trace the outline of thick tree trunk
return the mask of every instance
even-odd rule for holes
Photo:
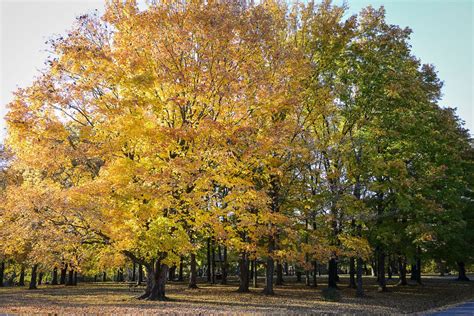
[[[69,286],[73,286],[74,284],[74,270],[72,269],[70,269],[68,273],[68,277],[67,284],[65,285]]]
[[[32,267],[31,278],[29,286],[29,289],[37,289],[37,272],[38,264],[34,264]]]
[[[144,265],[140,264],[138,266],[138,274],[137,285],[141,285],[143,282],[143,266]]]
[[[211,284],[215,284],[216,282],[216,270],[215,251],[215,243],[212,239],[211,242],[211,280]]]
[[[288,262],[285,262],[284,265],[285,276],[289,276],[289,267]]]
[[[184,281],[183,270],[183,257],[180,257],[180,260],[178,274],[178,281],[180,282]]]
[[[221,283],[223,285],[227,284],[228,271],[227,252],[227,248],[225,245],[223,248],[223,257],[221,263],[222,276]]]
[[[328,269],[328,287],[331,288],[338,288],[337,285],[337,266],[336,257],[335,259],[334,257],[329,260]]]
[[[391,257],[389,254],[388,259],[387,269],[388,279],[391,280],[392,278],[392,272],[393,274],[392,268],[392,264]]]
[[[76,271],[74,271],[73,284],[75,287],[77,284],[78,280],[77,275],[78,277],[78,272]]]
[[[307,286],[311,286],[310,276],[310,272],[309,270],[305,270],[305,285]]]
[[[22,265],[19,278],[19,286],[25,286],[25,269]]]
[[[316,260],[314,261],[313,262],[313,286],[314,288],[318,287],[317,277],[318,275],[318,264]]]
[[[5,263],[3,260],[0,264],[0,287],[3,287],[4,283],[3,284],[4,276],[5,267]]]
[[[137,263],[133,262],[132,269],[132,274],[131,281],[134,282],[136,281],[136,264]]]
[[[377,271],[378,269],[378,291],[383,292],[387,291],[386,287],[385,270],[385,253],[380,248],[377,252],[378,258]]]
[[[400,256],[398,257],[399,273],[399,280],[398,285],[402,286],[406,286],[408,283],[407,284],[406,273],[406,259],[404,256]]]
[[[153,301],[157,300],[161,301],[166,300],[165,291],[165,287],[167,278],[167,274],[169,270],[169,266],[165,264],[161,264],[158,260],[155,265],[155,268],[153,284],[150,294],[147,299],[147,300],[151,300]]]
[[[248,254],[244,252],[242,252],[240,257],[239,260],[239,285],[238,292],[249,292],[249,263]]]
[[[353,288],[353,289],[357,288],[355,277],[356,272],[355,263],[355,258],[353,257],[350,258],[349,267],[349,272],[350,276],[349,281],[349,288]]]
[[[54,285],[58,285],[58,269],[55,267],[52,272],[52,280],[51,284]]]
[[[196,259],[196,255],[195,253],[191,253],[190,256],[190,269],[189,282],[188,287],[192,289],[194,289],[198,288],[197,283],[197,273],[196,264],[197,266]]]
[[[104,271],[103,270],[102,277],[102,282],[106,282],[107,280],[107,273]]]
[[[145,267],[147,279],[146,277],[146,284],[144,293],[140,296],[139,295],[138,299],[145,299],[149,297],[153,287],[155,275],[154,276],[153,265],[151,264],[146,264]]]
[[[281,261],[277,261],[276,270],[276,280],[275,285],[283,285],[284,282],[283,277],[283,264],[282,266]]]
[[[460,281],[470,281],[470,280],[466,275],[465,263],[461,261],[459,261],[458,263],[457,261],[458,269],[458,276],[457,280]]]
[[[209,238],[207,238],[207,272],[206,274],[207,278],[207,282],[210,283],[211,283],[211,239]]]
[[[257,259],[254,259],[253,262],[253,287],[256,288],[258,287],[258,283],[257,266]]]
[[[270,238],[268,246],[268,250],[269,254],[266,261],[265,285],[263,292],[266,295],[274,295],[273,284],[274,264],[274,260],[272,256],[275,248],[275,241],[273,237],[270,237]]]
[[[68,265],[66,264],[61,270],[60,280],[60,284],[66,284],[66,280],[67,270]]]
[[[38,285],[42,285],[43,278],[44,274],[43,272],[40,272],[38,276]]]
[[[357,281],[356,296],[358,297],[362,297],[364,296],[363,283],[362,277],[363,271],[363,262],[362,258],[358,257],[357,260]]]

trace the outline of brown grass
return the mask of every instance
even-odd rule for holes
[[[341,278],[341,290],[342,298],[340,302],[325,302],[320,294],[325,280],[321,277],[319,289],[310,288],[290,280],[284,286],[276,287],[276,296],[266,296],[261,293],[261,288],[251,288],[251,293],[237,293],[235,280],[228,286],[200,284],[200,289],[195,290],[187,289],[185,283],[168,282],[167,295],[170,301],[162,302],[139,301],[134,298],[140,293],[140,289],[130,289],[127,284],[110,283],[80,284],[75,287],[53,286],[42,286],[37,290],[32,291],[25,288],[0,288],[0,313],[24,313],[93,314],[203,314],[307,314],[311,313],[338,314],[342,313],[357,314],[387,314],[420,313],[427,310],[474,299],[474,282],[454,282],[452,278],[425,277],[423,286],[411,285],[403,287],[395,286],[396,280],[389,281],[388,292],[379,294],[373,278],[365,278],[366,298],[356,298],[354,290],[347,288],[347,279]]]

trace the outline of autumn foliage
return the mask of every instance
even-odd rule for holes
[[[219,253],[222,283],[229,273],[229,264],[237,262],[241,292],[246,292],[257,263],[266,268],[265,294],[273,294],[274,272],[281,284],[283,265],[309,277],[320,265],[328,265],[329,287],[337,287],[338,266],[349,265],[351,285],[363,296],[362,273],[364,262],[376,266],[381,290],[385,288],[385,271],[395,264],[402,283],[406,282],[407,264],[413,264],[412,275],[421,283],[421,259],[464,265],[474,258],[473,237],[466,227],[472,222],[472,143],[453,110],[438,107],[442,84],[431,65],[423,65],[411,53],[408,41],[411,30],[385,23],[384,9],[365,8],[358,16],[344,17],[345,8],[327,2],[289,5],[274,1],[155,1],[141,9],[134,1],[108,1],[104,16],[82,15],[68,34],[50,41],[52,53],[42,74],[30,87],[19,90],[9,108],[0,207],[0,259],[40,271],[64,271],[92,275],[111,268],[121,269],[133,263],[145,269],[148,284],[142,298],[164,299],[167,276],[180,265],[189,264],[190,286],[195,288],[198,260],[207,249]],[[208,274],[215,276],[215,261],[207,265]]]

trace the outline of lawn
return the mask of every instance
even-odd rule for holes
[[[374,278],[369,277],[364,280],[367,294],[365,298],[355,298],[355,291],[346,287],[346,279],[342,276],[340,285],[342,298],[339,302],[325,301],[322,296],[324,277],[318,280],[322,283],[318,289],[312,288],[288,279],[284,286],[276,287],[276,296],[264,296],[261,292],[261,288],[252,288],[250,293],[241,294],[236,292],[236,280],[225,286],[217,285],[200,284],[200,289],[195,290],[187,289],[186,283],[169,282],[167,288],[168,301],[162,302],[139,301],[134,298],[142,291],[138,288],[130,288],[127,284],[111,283],[83,283],[75,287],[53,286],[45,285],[33,291],[22,288],[0,288],[0,313],[117,313],[121,314],[148,313],[183,313],[194,314],[203,313],[207,314],[230,313],[276,313],[280,314],[295,313],[320,313],[383,314],[416,313],[474,299],[474,282],[455,282],[452,277],[425,277],[423,286],[411,285],[404,287],[395,286],[396,280],[389,281],[389,291],[385,293],[378,293]]]

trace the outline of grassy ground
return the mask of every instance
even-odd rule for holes
[[[25,288],[0,288],[0,313],[72,313],[129,314],[178,313],[182,314],[259,313],[285,314],[292,313],[314,313],[337,314],[341,313],[360,314],[386,314],[417,313],[451,304],[474,299],[474,282],[454,282],[451,277],[425,277],[423,286],[410,285],[405,287],[395,287],[396,280],[389,281],[388,292],[378,294],[374,278],[364,279],[367,297],[356,299],[354,290],[347,288],[347,280],[342,276],[340,285],[342,298],[339,302],[330,302],[323,299],[321,292],[325,278],[320,278],[320,288],[310,288],[288,279],[284,286],[276,287],[276,296],[264,296],[261,292],[261,288],[251,288],[251,293],[236,293],[236,281],[226,286],[201,284],[198,290],[187,289],[186,284],[173,282],[168,283],[167,294],[169,301],[159,302],[139,301],[134,298],[141,293],[139,288],[130,288],[125,284],[112,283],[80,284],[75,287],[53,286],[42,286],[37,290],[32,291]]]

